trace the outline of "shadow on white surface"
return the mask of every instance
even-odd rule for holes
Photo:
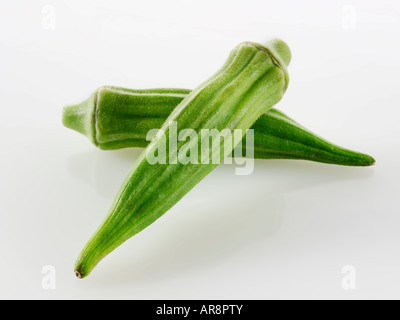
[[[235,176],[233,166],[225,165],[220,166],[158,221],[142,232],[129,240],[103,260],[93,272],[91,276],[99,284],[117,285],[123,283],[133,283],[160,281],[178,277],[185,273],[195,274],[206,268],[222,265],[224,260],[234,258],[237,252],[250,251],[254,244],[268,246],[269,240],[280,228],[284,227],[285,214],[294,214],[285,210],[285,197],[291,193],[338,182],[343,183],[343,188],[351,193],[351,184],[347,186],[346,181],[367,179],[374,174],[374,168],[364,168],[335,166],[304,161],[286,160],[256,160],[256,174],[249,176]],[[140,154],[141,149],[126,149],[115,152],[87,152],[70,156],[68,163],[68,168],[71,175],[91,185],[100,196],[112,199],[127,171]],[[297,238],[310,236],[305,233],[288,236],[284,241],[295,247],[301,245]],[[322,200],[311,197],[304,199],[299,214],[312,202],[319,204]],[[308,223],[306,215],[304,224]]]
[[[72,177],[84,182],[93,187],[96,193],[103,198],[113,198],[117,189],[130,168],[144,149],[132,148],[130,149],[126,149],[110,151],[93,150],[85,152],[70,155],[67,161],[68,172]]]

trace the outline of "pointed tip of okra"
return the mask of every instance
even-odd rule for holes
[[[365,167],[374,166],[376,162],[376,160],[371,156],[367,154],[352,150],[346,148],[338,147],[336,145],[336,151],[343,156],[343,159],[338,162],[338,164],[341,164],[351,166]]]
[[[75,266],[75,268],[74,272],[77,278],[80,279],[86,278],[89,274],[91,270],[87,270],[86,266],[81,263]]]
[[[337,163],[339,164],[351,166],[366,167],[375,165],[376,161],[374,158],[369,155],[362,153],[345,149],[341,149],[345,151],[346,157]],[[335,162],[332,163],[335,164]]]
[[[364,154],[364,157],[365,161],[363,163],[364,166],[374,166],[376,164],[376,160],[372,157],[368,155]]]
[[[290,64],[291,60],[291,51],[289,47],[283,40],[276,38],[275,38],[263,44],[263,46],[267,48],[271,51],[275,58],[277,58],[279,62],[285,66],[286,67]]]
[[[86,100],[80,103],[72,105],[68,105],[63,108],[62,121],[63,125],[66,127],[76,131],[86,136],[92,143],[96,144],[95,135],[95,125],[94,120],[97,91]]]

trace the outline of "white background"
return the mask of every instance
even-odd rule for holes
[[[358,299],[400,299],[400,208],[399,204],[400,142],[400,6],[398,1],[134,1],[23,1],[1,0],[0,9],[0,299]],[[123,245],[102,261],[88,278],[80,280],[74,276],[73,267],[78,253],[105,216],[124,177],[141,150],[99,151],[81,135],[61,126],[62,106],[84,100],[100,85],[113,85],[134,88],[169,87],[193,88],[213,74],[223,63],[233,47],[243,41],[263,42],[273,37],[283,38],[293,51],[289,71],[291,80],[287,93],[277,107],[314,132],[342,146],[371,154],[378,161],[372,168],[352,168],[301,161],[257,160],[254,175],[236,177],[233,166],[221,165],[158,221]],[[354,266],[356,290],[346,290],[342,287],[344,266]],[[47,265],[54,266],[56,287],[49,291],[43,285]]]

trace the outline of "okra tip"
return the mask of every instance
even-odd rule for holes
[[[72,105],[68,105],[63,108],[62,121],[63,125],[68,128],[78,132],[86,136],[90,140],[95,144],[95,138],[94,121],[96,98],[96,93],[94,93],[86,100],[80,103]]]
[[[81,279],[86,278],[89,274],[91,270],[86,270],[85,266],[81,266],[83,265],[76,267],[74,271],[75,274],[77,278]]]
[[[83,251],[82,251],[77,260],[74,267],[74,272],[77,278],[81,279],[86,278],[101,259],[101,258],[94,262],[92,259],[93,255],[88,256],[88,252],[85,250]]]
[[[376,164],[376,160],[371,156],[367,155],[366,154],[368,161],[366,161],[366,166],[374,166]]]
[[[366,167],[370,166],[374,166],[376,162],[374,158],[370,155],[359,152],[353,151],[347,149],[343,149],[343,150],[347,156],[344,165],[355,166]]]
[[[376,162],[374,158],[372,156],[365,154],[357,152],[351,151],[350,150],[347,159],[346,157],[346,162],[342,164],[344,165],[355,166],[363,167],[374,166]]]
[[[281,64],[282,63],[286,67],[290,64],[291,60],[291,51],[289,47],[283,40],[277,38],[273,39],[272,39],[265,43],[263,45],[271,51],[275,58],[277,58]]]

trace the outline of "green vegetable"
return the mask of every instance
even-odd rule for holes
[[[79,104],[64,107],[63,122],[66,127],[73,129],[87,136],[94,145],[104,150],[110,150],[131,147],[146,147],[149,142],[145,138],[150,129],[160,128],[173,110],[191,91],[184,89],[161,89],[135,90],[116,87],[101,87],[94,92],[89,99]],[[352,166],[370,166],[376,161],[370,156],[343,148],[333,144],[317,136],[297,123],[281,112],[275,109],[270,109],[259,118],[251,127],[254,131],[254,157],[261,159],[301,159],[334,164]],[[246,139],[243,139],[243,151],[246,145]]]
[[[84,248],[76,262],[75,273],[80,278],[86,277],[99,262],[103,258],[124,242],[157,220],[218,165],[213,163],[205,164],[206,160],[213,159],[212,153],[219,149],[219,157],[221,161],[234,149],[227,150],[219,145],[211,148],[199,165],[191,162],[187,164],[169,162],[181,151],[191,150],[195,140],[179,141],[176,149],[169,147],[169,126],[172,120],[176,122],[178,132],[189,127],[200,137],[202,129],[216,129],[220,131],[227,128],[231,130],[243,128],[241,138],[258,118],[281,99],[288,86],[288,76],[286,67],[290,60],[290,50],[282,40],[272,40],[264,46],[249,42],[243,42],[233,49],[223,67],[205,82],[191,92],[177,105],[161,128],[165,133],[166,141],[157,135],[147,147],[128,174],[117,195],[106,218]],[[165,141],[167,148],[167,164],[150,164],[145,155],[157,153]]]

